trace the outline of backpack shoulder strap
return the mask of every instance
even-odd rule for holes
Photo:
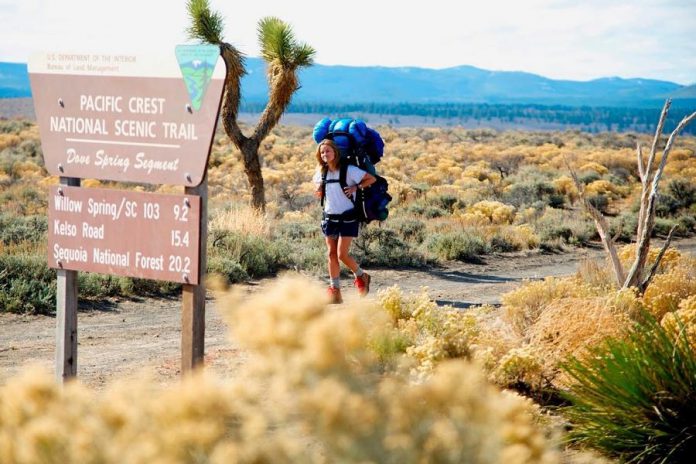
[[[342,161],[340,165],[339,182],[340,182],[341,188],[343,188],[347,187],[347,173],[349,164],[345,162]]]
[[[326,179],[328,170],[326,167],[322,167],[321,176],[321,198],[320,203],[323,209],[326,193],[326,184],[327,180]]]
[[[347,186],[347,174],[350,164],[342,160],[340,165],[339,180],[341,187],[341,189],[345,189]],[[351,197],[347,197],[355,206],[356,201]]]

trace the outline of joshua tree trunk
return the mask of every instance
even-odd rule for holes
[[[248,137],[243,134],[237,122],[238,111],[240,100],[240,80],[245,73],[242,55],[231,45],[225,43],[221,44],[221,53],[227,69],[225,84],[225,91],[222,114],[224,130],[234,144],[242,153],[242,158],[244,165],[244,169],[250,188],[252,197],[251,206],[258,210],[265,211],[265,191],[258,151],[260,140],[256,137]]]
[[[266,202],[264,184],[258,152],[259,142],[254,138],[247,138],[240,148],[243,156],[244,164],[244,168],[251,190],[252,197],[251,202],[252,207],[260,211],[265,211]]]
[[[670,244],[675,228],[671,229],[666,240],[655,261],[646,274],[647,257],[650,250],[650,240],[655,222],[655,209],[659,185],[670,152],[677,137],[684,127],[696,118],[696,111],[684,118],[671,133],[666,144],[658,167],[652,173],[659,140],[671,102],[667,100],[663,108],[654,138],[649,156],[644,166],[641,145],[637,146],[637,159],[642,191],[637,230],[635,258],[627,274],[618,258],[615,243],[615,239],[610,236],[607,223],[602,214],[590,204],[586,197],[583,187],[575,172],[566,159],[566,163],[586,209],[592,215],[604,246],[611,259],[615,276],[619,286],[623,288],[636,287],[641,294],[645,291],[656,272],[663,255]]]

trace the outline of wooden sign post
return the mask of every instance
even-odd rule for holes
[[[77,335],[78,279],[78,272],[73,270],[57,269],[57,276],[56,336],[55,371],[56,378],[60,383],[77,375],[77,353],[78,339]],[[80,186],[80,179],[60,177],[60,186]]]
[[[186,194],[197,195],[201,198],[200,226],[199,257],[200,255],[198,281],[201,285],[194,285],[184,284],[182,292],[182,322],[181,367],[182,373],[188,373],[203,364],[204,352],[205,314],[205,305],[206,289],[203,283],[205,270],[207,266],[206,252],[207,232],[207,216],[208,182],[206,176],[201,184],[196,187],[186,188]]]
[[[105,54],[51,53],[36,55],[29,61],[29,73],[46,168],[52,174],[60,176],[60,185],[51,189],[49,197],[48,265],[57,270],[56,378],[62,382],[77,375],[77,271],[83,271],[182,282],[182,373],[187,373],[203,363],[205,324],[205,285],[207,225],[207,164],[219,113],[225,74],[224,65],[217,66],[220,51],[217,46],[177,46],[175,55],[168,58]],[[183,195],[171,195],[79,187],[82,178],[184,186]]]

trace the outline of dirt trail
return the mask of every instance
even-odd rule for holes
[[[167,299],[148,299],[99,304],[83,303],[78,316],[78,377],[87,384],[98,388],[115,378],[138,373],[144,368],[150,370],[158,381],[168,383],[178,378],[180,365],[181,305],[179,298]],[[372,292],[397,284],[406,292],[416,292],[427,286],[430,296],[440,304],[448,304],[460,308],[483,304],[499,304],[501,295],[519,286],[524,280],[573,274],[583,259],[602,259],[604,255],[602,249],[579,249],[572,252],[555,254],[535,252],[490,256],[481,264],[454,263],[440,268],[423,270],[373,270]],[[0,385],[28,364],[34,363],[52,372],[55,341],[55,318],[44,316],[22,316],[0,313]],[[233,374],[237,367],[245,361],[245,354],[228,335],[226,326],[216,309],[216,302],[211,299],[207,302],[206,321],[206,366],[223,375]],[[696,238],[679,241],[674,245],[681,250],[696,254]],[[261,291],[270,280],[247,285],[248,291]],[[347,303],[354,297],[354,290],[351,284],[344,289]]]

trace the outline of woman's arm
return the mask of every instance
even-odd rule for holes
[[[358,184],[353,186],[344,188],[344,191],[347,196],[351,196],[359,189],[364,189],[376,182],[376,177],[366,172]]]

